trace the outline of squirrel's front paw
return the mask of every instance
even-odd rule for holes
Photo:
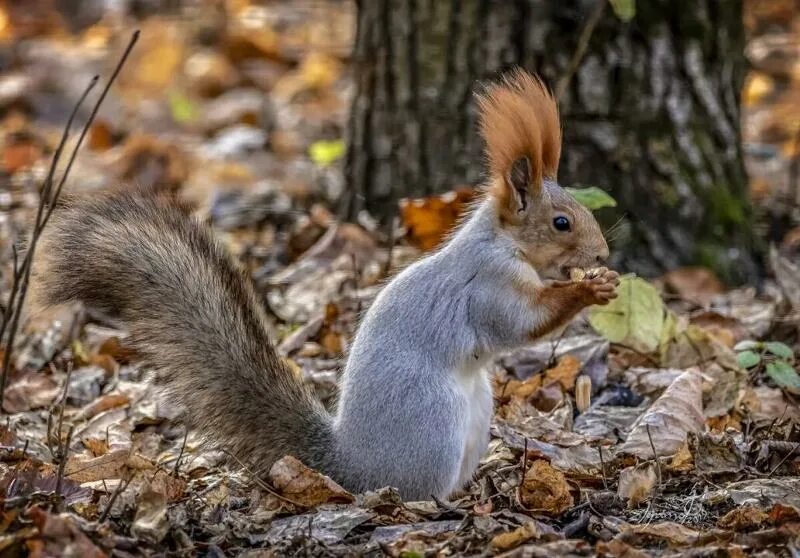
[[[619,284],[619,274],[615,271],[603,267],[588,269],[580,282],[587,305],[605,305],[611,300],[617,297],[616,288]]]

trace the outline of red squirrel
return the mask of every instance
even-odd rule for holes
[[[489,175],[485,196],[442,248],[406,268],[387,284],[366,313],[356,335],[341,379],[341,393],[335,412],[329,412],[279,357],[267,333],[265,313],[250,282],[208,227],[189,217],[174,201],[129,191],[71,200],[58,208],[41,238],[35,264],[34,286],[39,303],[52,304],[78,300],[122,321],[130,331],[133,345],[164,384],[166,396],[181,404],[188,425],[260,472],[289,453],[355,492],[391,485],[406,499],[446,498],[469,480],[487,447],[494,400],[486,367],[499,352],[522,346],[566,323],[583,308],[614,299],[619,275],[600,266],[578,280],[569,279],[570,268],[594,268],[608,256],[608,247],[595,218],[555,181],[562,141],[557,104],[539,79],[519,70],[479,94],[480,130],[485,140]]]

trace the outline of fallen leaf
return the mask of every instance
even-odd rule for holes
[[[27,373],[6,387],[3,403],[3,409],[9,413],[13,413],[48,407],[54,402],[61,389],[57,383],[51,376],[40,373]]]
[[[632,525],[625,528],[620,535],[620,539],[628,543],[637,546],[646,546],[650,541],[665,542],[672,546],[685,546],[690,544],[697,538],[700,533],[696,530],[674,522],[662,522],[639,525]]]
[[[69,514],[51,514],[37,507],[31,507],[27,513],[38,530],[38,536],[26,542],[31,558],[46,558],[52,556],[61,556],[66,555],[90,558],[104,558],[108,556],[90,540],[81,530]]]
[[[631,454],[643,459],[654,459],[651,440],[659,457],[667,457],[675,454],[686,441],[688,432],[699,432],[705,425],[702,402],[702,377],[698,369],[690,369],[678,376],[666,390],[634,424],[626,441],[617,449],[618,453]]]
[[[534,460],[525,474],[522,484],[519,489],[520,502],[528,509],[554,516],[559,516],[574,506],[574,501],[564,474],[560,471],[553,468],[546,460]]]
[[[470,188],[462,188],[444,194],[420,199],[400,200],[400,210],[402,222],[406,230],[406,237],[410,244],[426,252],[438,246],[454,227],[468,204],[474,197],[474,191]]]
[[[664,306],[658,291],[648,282],[640,278],[632,276],[623,276],[617,289],[618,297],[605,306],[592,307],[589,316],[590,323],[595,330],[612,342],[621,344],[641,352],[650,353],[658,349],[665,317]]]
[[[683,267],[671,271],[664,275],[663,280],[667,290],[676,294],[682,299],[692,302],[702,307],[709,306],[714,297],[724,292],[724,285],[710,269],[699,267]]]
[[[499,551],[506,551],[514,548],[532,539],[538,538],[541,534],[536,523],[532,522],[528,522],[517,528],[511,531],[501,533],[493,537],[490,544]]]
[[[618,486],[618,493],[619,497],[627,501],[628,508],[635,508],[648,499],[656,485],[657,478],[656,469],[653,463],[647,463],[640,466],[622,469],[619,473]]]
[[[312,161],[316,164],[323,167],[329,166],[337,161],[345,154],[346,148],[345,144],[343,140],[320,140],[313,143],[309,147],[309,155]]]
[[[273,464],[269,473],[269,477],[274,488],[284,497],[303,506],[312,507],[325,503],[353,503],[354,496],[345,490],[330,478],[308,467],[292,456],[286,456]]]
[[[765,512],[759,508],[751,505],[745,505],[733,509],[722,517],[717,522],[717,526],[723,529],[728,529],[736,531],[749,530],[757,528],[766,523],[770,516]]]
[[[581,368],[581,362],[574,356],[567,354],[560,358],[556,366],[546,371],[543,383],[546,385],[557,381],[565,391],[570,391],[574,388],[576,380]]]
[[[159,544],[169,532],[170,526],[167,514],[167,499],[164,493],[155,489],[149,482],[143,486],[137,497],[137,507],[135,516],[130,528],[132,535],[154,545]]]

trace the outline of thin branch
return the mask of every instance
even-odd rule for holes
[[[659,458],[657,453],[651,436],[650,429],[650,424],[645,425],[649,441],[654,457],[657,469],[658,477],[658,484],[660,488],[662,481],[662,472],[660,463]]]
[[[590,39],[602,17],[608,0],[597,0],[594,10],[591,12],[578,40],[577,45],[566,71],[559,79],[555,88],[555,94],[556,100],[561,100],[573,77],[585,55],[588,48]]]
[[[30,279],[33,257],[40,234],[50,218],[85,137],[102,103],[139,37],[138,29],[133,34],[115,69],[93,107],[56,189],[52,191],[56,169],[68,137],[72,123],[81,105],[98,80],[98,76],[93,77],[69,117],[40,194],[40,198],[29,247],[15,279],[0,329],[0,343],[7,329],[6,346],[0,376],[0,411],[1,411],[12,351]]]
[[[115,490],[112,494],[105,508],[102,513],[98,519],[98,523],[101,524],[105,521],[111,510],[113,505],[120,493],[124,491],[128,486],[133,478],[133,474],[128,474],[125,479],[121,479]]]

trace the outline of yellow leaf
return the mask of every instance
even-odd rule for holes
[[[759,73],[754,73],[747,81],[743,94],[743,102],[745,106],[753,106],[774,90],[774,82],[772,78],[765,74]]]
[[[309,148],[309,155],[314,163],[324,167],[332,164],[341,158],[345,154],[346,148],[344,141],[340,139],[335,140],[321,140],[313,143]]]

